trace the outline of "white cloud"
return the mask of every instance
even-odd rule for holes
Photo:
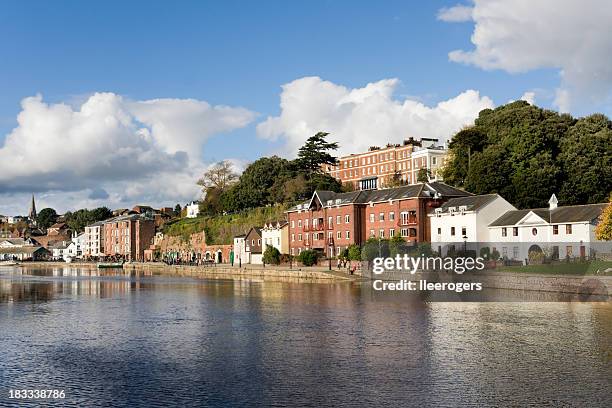
[[[568,110],[573,100],[597,103],[609,96],[612,90],[612,67],[609,56],[612,52],[612,9],[608,0],[571,0],[560,3],[556,0],[475,0],[472,13],[475,26],[471,40],[475,47],[472,51],[454,50],[449,53],[449,58],[453,61],[477,66],[484,69],[501,69],[511,73],[516,73],[545,68],[559,69],[561,78],[560,91],[562,98],[557,98],[557,107],[562,102],[564,110]]]
[[[532,105],[536,104],[535,103],[535,92],[531,91],[528,91],[523,94],[520,99],[521,100],[525,101]]]
[[[407,137],[435,137],[445,141],[463,126],[472,123],[480,110],[493,107],[493,102],[486,96],[481,97],[477,91],[469,90],[431,107],[417,101],[409,99],[398,100],[392,97],[399,81],[395,79],[387,79],[368,84],[362,88],[349,88],[326,81],[318,77],[304,77],[283,85],[280,101],[281,113],[276,117],[269,117],[257,126],[257,132],[260,137],[271,140],[281,139],[285,142],[284,150],[293,155],[308,137],[319,131],[331,132],[330,140],[339,141],[341,154],[362,151],[373,145],[382,145],[388,142],[400,142]]]
[[[438,11],[437,18],[439,20],[449,22],[464,22],[472,20],[472,16],[473,8],[469,6],[461,5],[457,5],[447,8],[443,8]]]
[[[189,200],[197,196],[198,188],[194,182],[205,167],[200,158],[203,145],[210,136],[245,126],[255,118],[255,113],[239,107],[211,106],[207,102],[190,99],[160,99],[145,101],[131,101],[112,93],[97,93],[87,98],[79,107],[72,107],[64,103],[48,104],[39,96],[25,98],[22,102],[22,109],[18,116],[18,125],[6,138],[0,150],[0,202],[6,202],[7,196],[34,191],[48,191],[61,211],[85,203],[118,205],[135,202],[158,203]],[[0,207],[0,212],[13,209],[6,204]]]

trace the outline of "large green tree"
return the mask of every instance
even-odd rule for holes
[[[295,162],[299,170],[308,174],[313,173],[318,173],[322,172],[321,166],[325,164],[334,165],[337,163],[337,159],[330,152],[338,149],[338,143],[334,142],[327,142],[326,137],[330,134],[326,132],[319,132],[308,138],[304,145],[299,149],[296,161]]]
[[[462,130],[455,135],[449,145],[450,151],[449,159],[443,173],[445,181],[453,185],[463,187],[476,194],[499,193],[512,203],[521,208],[545,206],[551,195],[556,192],[562,204],[577,204],[603,201],[611,188],[612,178],[611,152],[612,140],[610,121],[604,115],[595,115],[577,120],[568,115],[542,109],[522,101],[517,101],[500,107],[481,111],[473,126]]]
[[[56,211],[52,208],[44,208],[37,214],[36,221],[38,227],[44,229],[48,228],[56,222],[58,215]]]

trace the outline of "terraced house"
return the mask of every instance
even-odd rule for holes
[[[397,235],[402,237],[408,242],[415,243],[429,241],[431,234],[427,214],[431,210],[438,207],[451,198],[469,196],[471,194],[439,182],[432,182],[379,190],[367,190],[344,193],[336,193],[328,191],[315,191],[310,200],[287,210],[289,244],[290,254],[297,255],[306,249],[313,249],[321,252],[330,257],[337,255],[344,249],[353,244],[362,245],[369,237],[392,238]]]

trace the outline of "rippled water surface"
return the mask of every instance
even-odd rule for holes
[[[67,399],[37,403],[43,406],[364,406],[543,406],[612,407],[612,307],[611,303],[509,303],[427,303],[405,296],[377,299],[366,286],[353,283],[332,284],[226,280],[207,280],[127,275],[120,271],[98,271],[74,268],[24,269],[0,267],[0,406],[11,406],[8,389],[64,389]]]

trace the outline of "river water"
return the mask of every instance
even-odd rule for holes
[[[35,401],[37,406],[160,406],[387,406],[391,407],[540,406],[612,407],[612,303],[550,302],[429,303],[407,296],[377,298],[366,284],[277,282],[250,280],[211,280],[130,275],[121,271],[102,271],[74,268],[0,268],[0,406],[23,406],[29,403],[9,399],[9,389],[64,389],[66,399]]]

